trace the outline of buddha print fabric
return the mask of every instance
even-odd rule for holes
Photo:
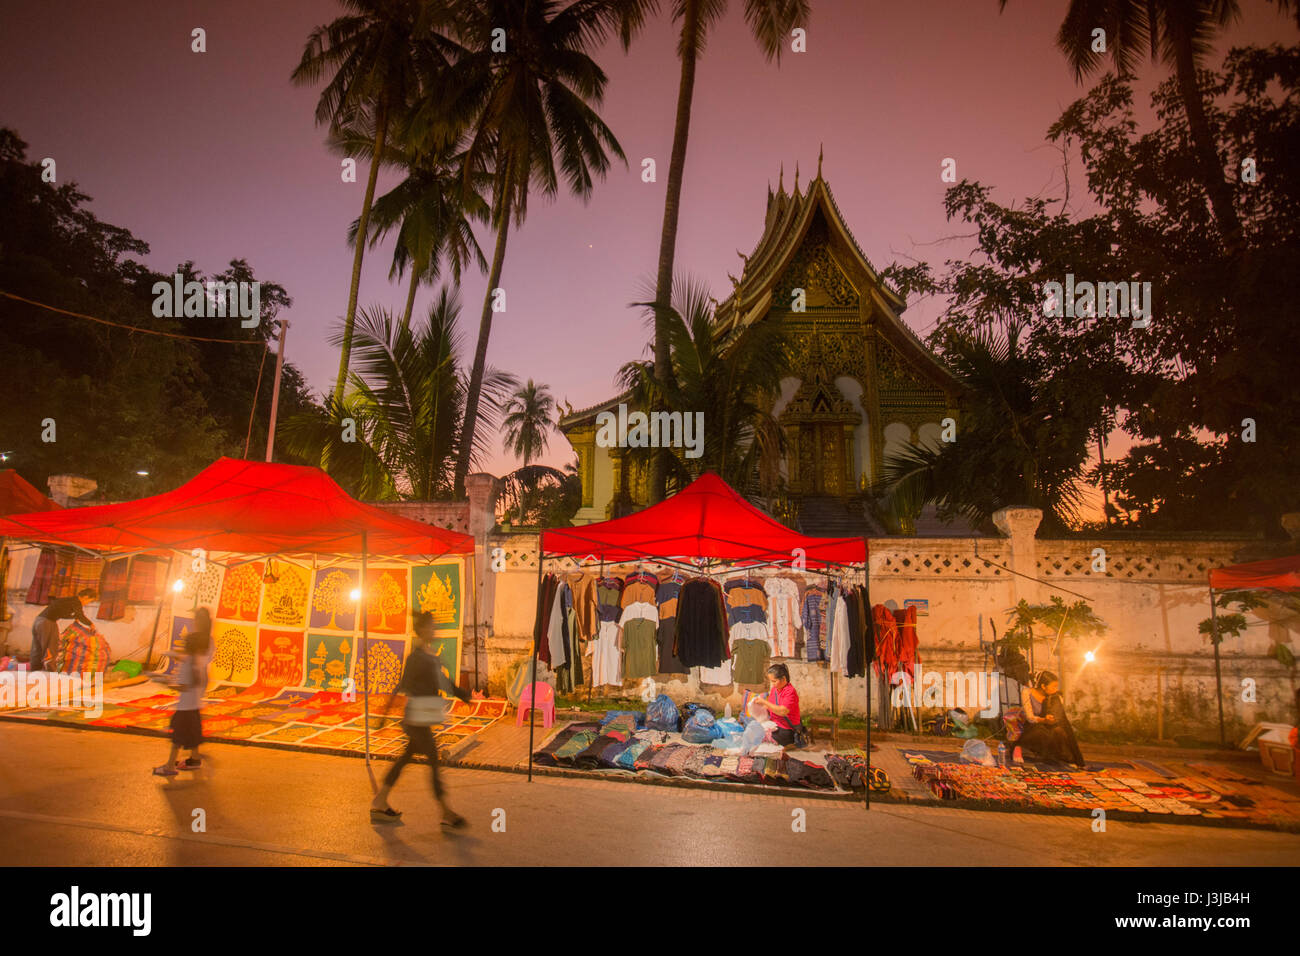
[[[461,606],[460,565],[456,563],[446,563],[423,567],[411,568],[412,613],[427,612],[432,614],[435,628],[440,631],[459,631],[461,626]]]
[[[275,561],[268,567],[261,607],[261,625],[284,629],[301,630],[306,627],[311,581],[311,570],[287,562]]]

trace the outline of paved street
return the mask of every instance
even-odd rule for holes
[[[1293,865],[1300,861],[1300,834],[1111,821],[1105,833],[1093,833],[1088,819],[977,812],[933,807],[879,806],[866,813],[860,805],[794,797],[685,791],[608,781],[537,778],[531,785],[520,775],[463,769],[445,772],[453,806],[472,821],[468,833],[449,837],[438,827],[425,766],[409,767],[392,799],[406,813],[403,826],[371,826],[365,809],[373,790],[362,760],[231,745],[208,748],[206,771],[165,781],[148,773],[167,753],[164,739],[3,722],[0,730],[0,865],[447,865],[590,864],[746,865],[769,862],[777,849],[786,865],[940,864]],[[795,809],[806,811],[806,832],[792,832]],[[195,809],[205,811],[206,833],[191,830]],[[505,832],[492,832],[496,810],[504,811]]]

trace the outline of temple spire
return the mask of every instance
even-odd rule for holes
[[[822,180],[822,164],[824,149],[824,143],[819,144],[819,151],[817,173],[817,179]]]
[[[784,165],[782,160],[780,168],[778,187],[778,194],[783,194],[784,192],[783,178],[784,172]]]
[[[799,189],[799,170],[798,161],[796,161],[795,175],[793,191],[797,196]]]

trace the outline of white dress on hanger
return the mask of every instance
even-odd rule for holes
[[[796,629],[800,626],[799,594],[797,584],[786,578],[768,577],[764,585],[768,601],[768,617],[770,628],[770,641],[774,657],[791,657],[795,656],[796,638]]]

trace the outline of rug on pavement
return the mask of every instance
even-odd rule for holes
[[[352,694],[308,688],[286,688],[259,683],[246,687],[225,683],[210,688],[203,702],[202,717],[204,737],[346,752],[365,752],[365,701]],[[4,710],[6,716],[93,727],[168,731],[178,693],[152,685],[142,685],[139,697],[103,705],[101,713],[74,708],[25,708]],[[504,700],[483,699],[466,702],[454,699],[443,722],[432,727],[439,747],[457,746],[503,718],[509,703]],[[405,734],[400,725],[405,698],[395,697],[391,714],[385,716],[377,713],[388,699],[386,695],[370,697],[372,754],[399,754],[405,747]]]
[[[913,775],[940,799],[965,799],[995,802],[1030,808],[1123,811],[1174,817],[1197,817],[1234,820],[1292,828],[1300,826],[1300,797],[1214,765],[1188,764],[1188,771],[1169,779],[1158,771],[1139,766],[1088,771],[1045,771],[1027,767],[987,767],[974,764],[933,761],[922,751],[906,751],[903,755],[912,767]],[[1215,782],[1204,779],[1205,772],[1217,778]]]

